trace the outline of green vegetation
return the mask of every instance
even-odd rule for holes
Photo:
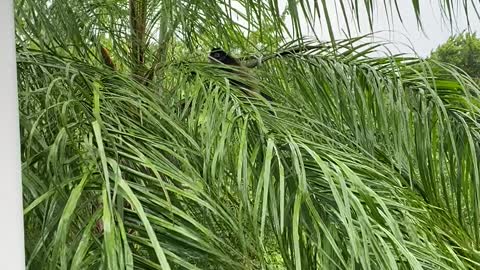
[[[405,56],[371,57],[381,44],[369,43],[369,36],[324,42],[322,48],[293,56],[273,59],[252,71],[261,89],[275,100],[271,103],[246,96],[214,71],[205,58],[210,48],[220,46],[240,56],[274,53],[293,36],[295,44],[319,44],[317,40],[295,39],[301,36],[298,19],[307,11],[331,22],[320,0],[310,7],[307,1],[289,1],[285,13],[276,1],[244,1],[235,3],[206,0],[176,1],[16,0],[16,22],[27,269],[353,269],[479,269],[480,263],[479,243],[480,187],[479,161],[480,145],[480,91],[471,78],[444,64]],[[355,14],[348,7],[357,1],[337,1],[342,4],[339,14]],[[355,9],[357,16],[373,15],[373,10]],[[292,20],[292,30],[284,24],[286,15]],[[457,1],[444,1],[446,12]],[[239,15],[246,23],[238,24],[231,20]]]
[[[445,43],[440,46],[431,54],[431,58],[435,60],[456,66],[460,68],[477,81],[480,81],[480,42],[475,33],[463,33],[449,38]]]

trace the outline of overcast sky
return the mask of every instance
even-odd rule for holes
[[[417,24],[411,1],[412,0],[400,0],[398,4],[403,20],[403,25],[397,17],[395,13],[388,21],[383,5],[379,6],[374,17],[374,31],[385,31],[376,35],[377,37],[386,39],[393,42],[399,51],[408,53],[412,52],[410,46],[421,56],[428,56],[431,51],[447,40],[452,33],[459,33],[467,28],[467,23],[462,6],[457,6],[456,23],[452,30],[446,20],[442,18],[439,0],[420,0],[421,14],[425,33],[422,33]],[[471,31],[476,31],[480,33],[480,22],[473,10],[470,10]],[[342,31],[346,31],[345,25],[340,22],[334,25],[334,32],[341,39]],[[329,40],[328,33],[324,24],[321,28],[319,24],[315,27],[320,30],[319,37],[323,40]],[[361,20],[362,30],[359,34],[369,32],[366,15]],[[335,15],[335,2],[338,5],[337,1],[332,0],[328,2],[330,16]],[[304,30],[308,30],[308,26],[304,24]],[[280,3],[285,3],[287,0],[279,0]],[[378,0],[377,3],[383,3],[383,0]]]

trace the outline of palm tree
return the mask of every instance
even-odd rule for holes
[[[289,1],[283,11],[280,1],[160,1],[140,0],[116,1],[16,0],[16,21],[27,262],[28,269],[476,269],[480,267],[479,236],[480,193],[479,156],[480,133],[477,117],[480,111],[480,89],[470,78],[441,63],[402,55],[372,56],[383,45],[370,42],[369,35],[338,40],[331,29],[332,19],[325,2]],[[317,47],[288,57],[275,57],[252,71],[260,90],[273,98],[273,103],[244,95],[205,60],[210,48],[220,46],[239,55],[266,55],[279,52],[282,44]],[[328,42],[303,38],[300,21],[315,22],[310,13],[325,19],[332,38]],[[372,1],[338,1],[340,19],[366,14],[370,19],[375,9]],[[451,8],[457,1],[441,1],[446,15],[452,17]],[[411,1],[421,23],[418,1]]]

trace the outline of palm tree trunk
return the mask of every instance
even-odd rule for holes
[[[145,72],[145,58],[146,38],[145,38],[147,5],[146,0],[129,0],[130,13],[131,35],[131,45],[132,69],[132,73],[135,78],[139,81],[143,81],[143,76]]]

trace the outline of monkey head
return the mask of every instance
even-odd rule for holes
[[[220,48],[212,48],[211,53],[210,51],[209,58],[210,62],[215,63],[222,63],[228,65],[240,65],[238,61],[233,57]]]

